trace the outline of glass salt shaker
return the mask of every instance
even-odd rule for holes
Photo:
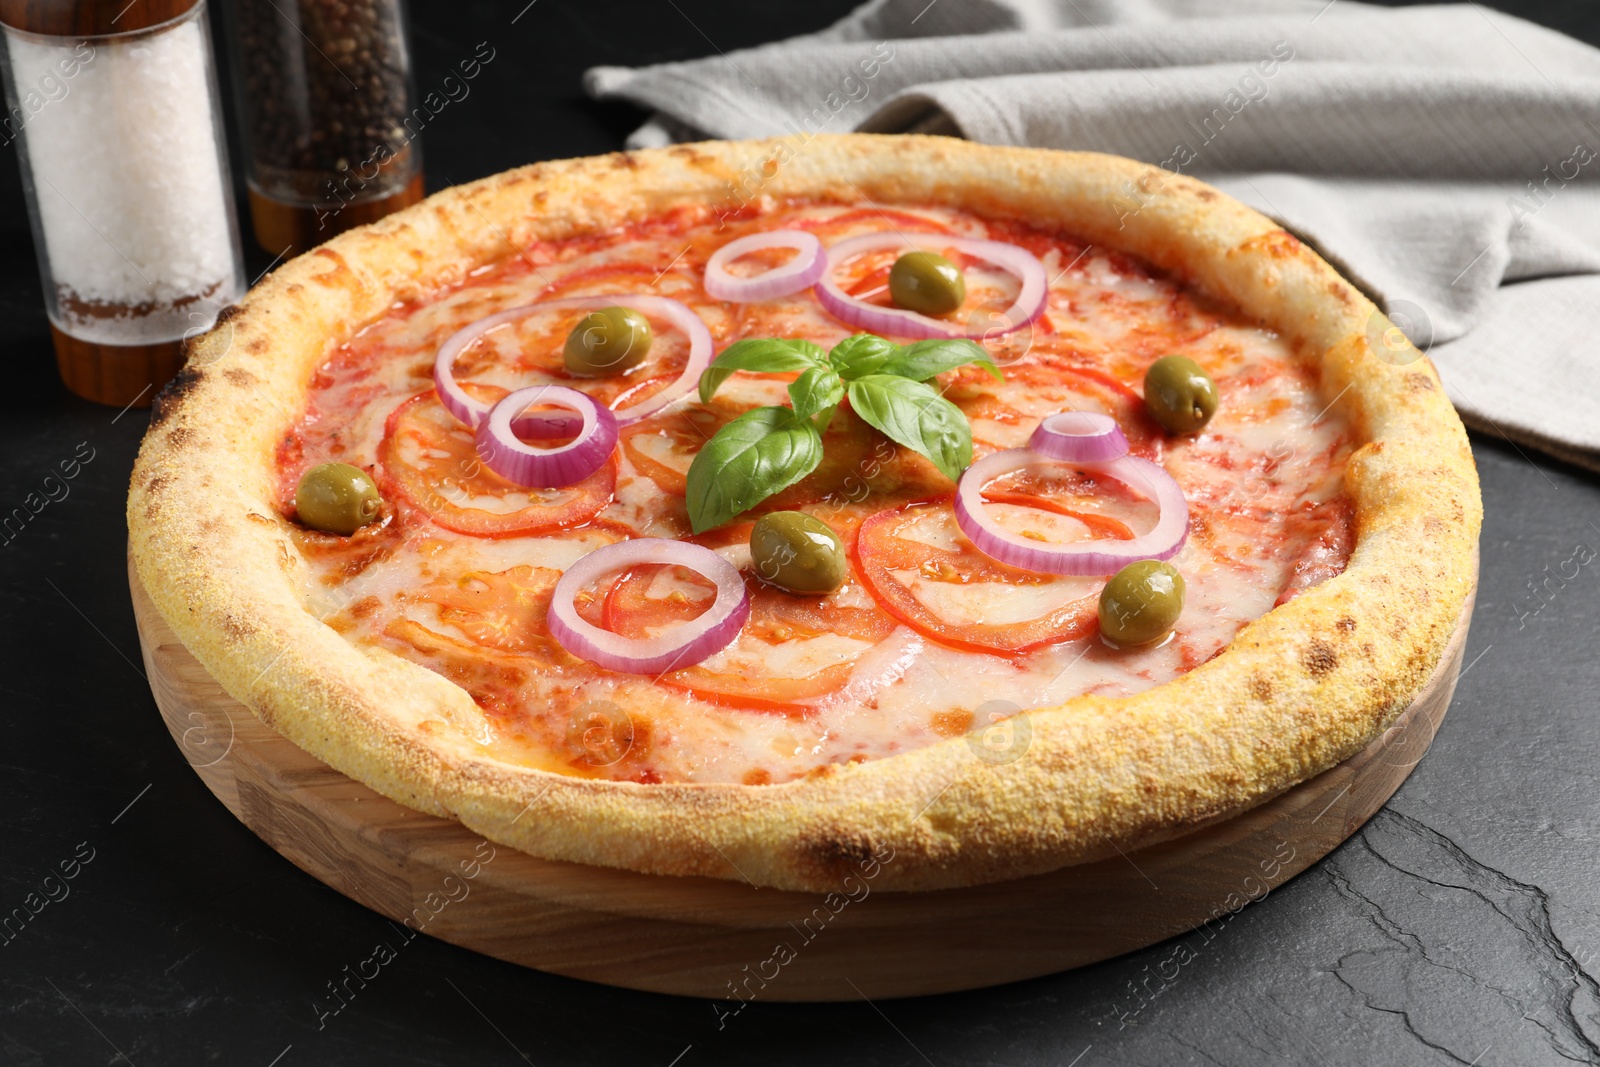
[[[16,143],[58,365],[65,385],[80,396],[108,405],[147,405],[181,364],[183,338],[209,329],[220,310],[241,296],[245,286],[204,0],[0,0],[7,116],[0,123],[0,142]]]
[[[405,12],[400,0],[236,0],[229,8],[238,108],[246,123],[247,183],[256,241],[271,255],[299,253],[357,225],[368,223],[423,199],[420,134],[429,112],[414,108]]]

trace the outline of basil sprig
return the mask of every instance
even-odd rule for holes
[[[949,478],[955,481],[972,460],[971,428],[963,413],[926,382],[939,374],[967,364],[978,364],[999,380],[1002,376],[987,352],[977,342],[961,339],[931,339],[904,346],[874,335],[862,333],[846,339],[827,352],[809,341],[774,338],[740,340],[720,354],[700,377],[699,396],[706,403],[734,372],[800,372],[788,389],[791,407],[769,406],[750,410],[723,427],[697,454],[688,472],[686,502],[694,533],[715,528],[800,480],[816,468],[823,457],[822,435],[846,395],[856,414],[892,440],[928,458]]]

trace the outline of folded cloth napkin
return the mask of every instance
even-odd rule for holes
[[[655,114],[628,142],[637,148],[691,139],[765,137],[805,131],[934,132],[991,143],[1109,151],[1200,177],[1287,225],[1372,295],[1439,367],[1449,393],[1468,425],[1600,471],[1600,178],[1600,50],[1476,4],[1389,9],[1340,0],[873,0],[825,31],[757,48],[640,69],[596,67],[585,75],[592,96],[632,100]]]

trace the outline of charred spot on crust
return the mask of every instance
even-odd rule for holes
[[[204,372],[198,367],[185,365],[178,373],[157,395],[153,402],[150,424],[151,429],[159,427],[174,413],[179,403],[188,395],[196,389],[204,377]]]
[[[238,304],[234,303],[226,306],[217,314],[213,324],[213,328],[220,326],[243,314],[245,310]]]
[[[269,344],[265,337],[257,336],[250,339],[245,346],[245,351],[254,355],[258,355],[267,351]]]
[[[325,284],[334,283],[354,293],[363,292],[365,287],[361,279],[339,252],[323,247],[315,250],[314,254],[325,259],[332,265],[332,269],[318,276],[318,281]]]
[[[1206,188],[1202,188],[1195,191],[1198,198],[1205,202],[1211,202],[1217,200],[1217,194],[1211,190]]]
[[[189,428],[182,426],[173,428],[167,435],[166,439],[169,445],[175,448],[182,448],[193,440],[195,435]]]
[[[1249,689],[1252,696],[1263,702],[1271,701],[1274,691],[1270,678],[1260,674],[1253,674],[1249,682]]]
[[[250,387],[256,384],[257,380],[253,374],[241,367],[234,367],[224,371],[224,376],[230,383],[242,387]]]
[[[1346,633],[1353,632],[1357,627],[1357,622],[1352,616],[1345,616],[1336,621],[1335,625],[1337,629]]]
[[[614,169],[637,169],[640,165],[636,157],[631,152],[621,152],[612,155],[612,165]]]
[[[869,865],[874,860],[874,846],[864,836],[828,836],[819,841],[802,846],[821,870],[831,877],[838,877]]]
[[[221,627],[226,635],[235,639],[243,639],[255,633],[255,627],[248,622],[230,613],[223,616]]]
[[[1432,392],[1436,388],[1430,376],[1420,373],[1415,373],[1408,376],[1407,384],[1410,391],[1417,392]]]
[[[695,166],[704,166],[715,162],[714,158],[707,155],[691,145],[680,145],[668,150],[671,155],[679,156]]]
[[[1294,235],[1281,228],[1246,239],[1229,252],[1229,256],[1263,256],[1273,259],[1285,259],[1298,257],[1302,253],[1303,245]]]
[[[1314,677],[1321,677],[1336,669],[1339,663],[1338,655],[1332,645],[1320,639],[1312,639],[1301,657],[1302,666]]]

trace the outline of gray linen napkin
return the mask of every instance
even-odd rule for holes
[[[1114,152],[1198,176],[1282,222],[1312,243],[1373,297],[1438,365],[1453,400],[1468,424],[1600,470],[1600,180],[1600,50],[1475,4],[1385,9],[1343,0],[874,0],[825,31],[762,47],[641,69],[594,67],[585,84],[594,97],[628,99],[655,111],[629,143],[638,148],[683,140],[847,131],[946,133],[984,142]]]

